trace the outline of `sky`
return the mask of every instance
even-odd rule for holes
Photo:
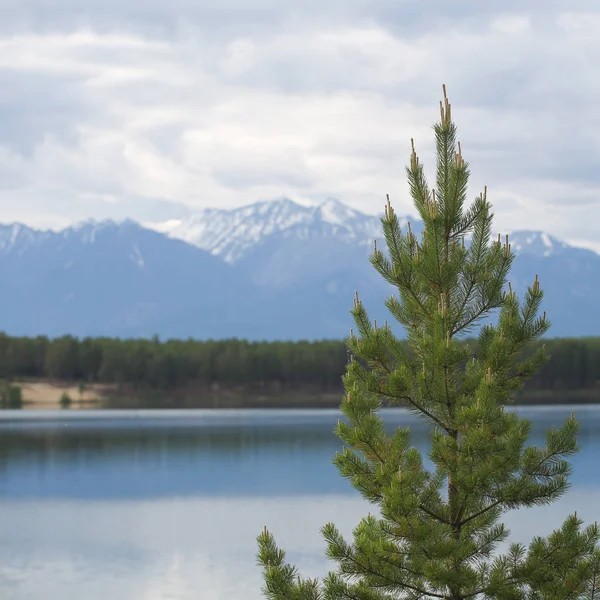
[[[351,207],[373,214],[382,212],[387,192],[398,214],[415,214],[405,177],[411,138],[432,180],[434,171],[432,124],[438,119],[442,83],[446,84],[463,152],[471,170],[470,198],[487,186],[497,229],[540,229],[575,244],[600,250],[600,7],[598,0],[481,1],[477,0],[63,0],[0,0],[0,223],[18,221],[38,228],[60,228],[85,219],[128,218],[143,222],[180,218],[206,207],[230,208],[284,196],[304,202],[320,202],[332,195]]]

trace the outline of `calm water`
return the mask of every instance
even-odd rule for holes
[[[330,463],[341,444],[331,432],[339,416],[336,411],[136,412],[43,413],[0,413],[0,586],[2,600],[107,600],[259,600],[261,583],[260,570],[255,566],[256,536],[266,524],[304,575],[321,576],[328,568],[318,528],[333,520],[347,536],[369,508]],[[548,534],[574,509],[588,523],[600,518],[600,407],[576,407],[575,411],[582,426],[579,438],[582,451],[575,457],[571,491],[555,505],[509,514],[505,520],[514,533],[510,541],[528,541],[534,534]],[[516,410],[535,422],[531,444],[543,445],[543,431],[569,417],[572,408],[556,407]],[[429,447],[425,429],[404,411],[384,412],[390,427],[407,424],[413,426],[413,443],[423,452]]]

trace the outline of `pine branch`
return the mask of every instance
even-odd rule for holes
[[[481,306],[474,315],[470,317],[460,325],[456,325],[451,331],[451,335],[452,337],[456,335],[461,331],[466,329],[480,318],[491,310],[497,308],[502,304],[498,303],[494,304],[490,303]]]
[[[414,410],[430,419],[434,423],[446,431],[450,433],[450,429],[439,419],[429,411],[422,405],[417,403],[412,397],[403,395],[404,396],[397,396],[389,392],[389,390],[381,390],[380,394],[384,397],[396,400],[405,401],[411,406]]]
[[[422,504],[420,504],[418,508],[436,521],[440,523],[448,525],[452,525],[451,521],[440,516],[429,510]]]
[[[460,223],[452,234],[452,238],[457,238],[469,232],[473,227],[474,223],[478,221],[481,217],[483,211],[487,211],[487,205],[483,204],[478,204],[476,203],[463,218],[462,222]]]

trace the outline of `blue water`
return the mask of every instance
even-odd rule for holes
[[[319,528],[333,520],[347,537],[360,518],[372,508],[339,476],[330,459],[342,445],[331,432],[340,414],[324,411],[108,411],[0,412],[0,587],[2,600],[95,599],[154,600],[259,600],[262,580],[255,562],[256,536],[265,524],[305,575],[320,576],[328,569]],[[598,518],[600,501],[600,407],[575,407],[581,426],[579,442],[583,449],[573,460],[572,488],[560,501],[550,506],[509,513],[504,520],[514,533],[510,541],[528,541],[535,534],[547,534],[574,510],[589,523]],[[558,426],[571,414],[572,407],[516,409],[519,414],[534,421],[531,444],[542,445],[544,432],[553,425]],[[425,454],[428,446],[427,428],[402,410],[384,412],[389,427],[411,425],[414,444]]]

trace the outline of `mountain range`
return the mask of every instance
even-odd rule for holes
[[[394,290],[368,262],[374,238],[384,247],[380,218],[354,210],[332,198],[316,206],[304,206],[285,198],[229,210],[207,209],[186,218],[159,223],[88,221],[57,231],[38,231],[21,224],[0,225],[0,330],[13,335],[57,335],[178,338],[315,339],[346,337],[353,323],[349,310],[356,289],[371,315],[382,322],[388,317],[383,302]],[[590,250],[574,247],[542,231],[517,230],[509,233],[515,258],[509,281],[521,296],[538,273],[545,296],[543,307],[553,323],[549,336],[600,335],[600,320],[594,311],[600,292],[600,255]],[[404,217],[401,224],[411,221],[412,230],[418,234],[422,225],[418,220]]]

